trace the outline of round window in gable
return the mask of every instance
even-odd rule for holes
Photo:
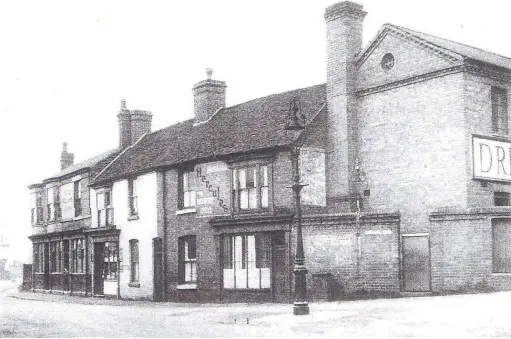
[[[390,53],[388,53],[384,55],[381,62],[381,67],[385,70],[387,71],[394,67],[395,61],[394,56]]]

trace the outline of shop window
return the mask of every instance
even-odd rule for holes
[[[133,283],[139,282],[139,241],[135,239],[133,239],[129,241],[130,245],[130,259],[131,263],[130,268],[130,282]]]
[[[78,217],[82,215],[82,194],[81,181],[79,180],[74,182],[74,207],[75,217]]]
[[[235,208],[239,210],[244,210],[262,208],[268,208],[268,166],[251,166],[249,167],[237,168],[233,170],[233,200],[235,204]]]
[[[39,273],[44,273],[45,259],[46,261],[44,254],[44,244],[42,243],[36,243],[32,246],[34,246],[34,272]]]
[[[508,134],[508,118],[507,95],[507,90],[497,87],[491,87],[491,94],[492,116],[492,128],[493,132],[503,134]]]
[[[196,236],[186,236],[179,239],[178,249],[179,253],[179,279],[180,283],[197,283],[197,265]]]
[[[128,186],[129,206],[129,212],[130,216],[138,215],[138,208],[137,187],[137,179],[135,178],[133,179],[129,179],[128,182]]]
[[[75,273],[84,273],[84,244],[82,239],[75,239],[71,241],[71,254],[72,272]]]
[[[510,206],[510,194],[506,192],[494,192],[494,205],[497,206]]]
[[[187,170],[180,172],[179,177],[179,208],[184,209],[194,207],[196,204],[196,193],[193,184],[194,172],[192,168],[191,170]]]
[[[227,289],[265,289],[270,288],[271,276],[271,268],[270,255],[271,251],[270,236],[267,232],[247,235],[227,235],[223,237],[223,253],[222,257],[223,265],[223,287]]]
[[[51,273],[58,273],[62,272],[62,255],[61,246],[60,242],[56,241],[58,242],[51,242],[50,245],[50,261]]]
[[[511,219],[494,219],[492,222],[493,255],[493,273],[511,273]]]
[[[104,280],[117,280],[118,274],[117,266],[118,256],[117,244],[114,242],[106,242],[104,250]]]
[[[111,199],[111,191],[105,191],[97,194],[97,200],[98,222],[98,226],[102,227],[105,226],[109,226],[113,225],[113,211]]]

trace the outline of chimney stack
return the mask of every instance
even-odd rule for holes
[[[67,151],[67,143],[65,142],[64,141],[63,146],[60,162],[61,164],[61,170],[63,170],[68,167],[74,164],[74,154]]]
[[[361,52],[362,44],[363,21],[367,13],[363,9],[362,5],[348,1],[343,1],[327,8],[325,13],[327,40],[327,74],[328,140],[329,150],[327,154],[326,173],[327,201],[331,207],[337,210],[345,206],[345,202],[349,202],[348,198],[355,192],[352,181],[354,168],[358,150],[358,132],[357,99],[355,95],[356,69],[356,57]]]
[[[226,85],[224,81],[212,80],[213,70],[210,68],[206,69],[207,79],[196,84],[193,88],[194,102],[195,124],[207,121],[218,109],[226,107]]]
[[[148,111],[136,110],[128,111],[126,104],[126,100],[122,99],[120,110],[118,115],[119,133],[119,147],[123,149],[135,143],[143,134],[151,132],[152,114]]]

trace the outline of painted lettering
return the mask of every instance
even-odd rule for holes
[[[480,158],[481,172],[488,172],[491,170],[492,166],[492,156],[490,147],[486,144],[480,143]],[[488,163],[489,163],[489,165],[488,169],[484,170],[483,167],[483,145],[488,150],[489,158],[490,159]]]
[[[500,169],[502,166],[502,170],[504,174],[507,174],[503,163],[505,158],[505,153],[504,148],[503,148],[500,146],[496,146],[497,152],[497,163],[498,161],[497,170],[497,174],[500,174]]]

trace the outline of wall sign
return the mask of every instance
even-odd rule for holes
[[[472,146],[473,150],[472,154],[473,158],[473,175],[474,179],[482,179],[500,181],[511,181],[511,141],[505,141],[477,136],[473,136],[472,141]]]

